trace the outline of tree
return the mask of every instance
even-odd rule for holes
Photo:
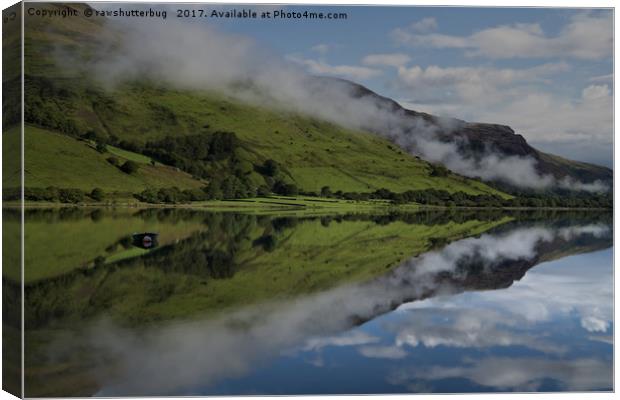
[[[263,174],[269,176],[273,177],[277,175],[279,171],[279,164],[275,161],[272,159],[268,159],[263,163],[262,170]]]
[[[136,162],[132,161],[126,161],[121,167],[122,171],[128,174],[132,174],[138,171],[139,167],[139,166]]]
[[[332,192],[329,186],[325,186],[321,188],[321,194],[320,192],[321,197],[330,197],[332,196]]]
[[[91,191],[90,196],[93,200],[97,201],[101,201],[103,200],[105,195],[103,190],[102,189],[97,187],[98,188],[95,188]]]
[[[153,188],[148,188],[143,191],[138,195],[137,196],[139,200],[149,203],[157,203],[158,201],[158,197],[157,190]]]
[[[206,188],[202,189],[205,191],[207,201],[208,200],[218,200],[223,198],[223,194],[221,188],[221,180],[217,179],[212,179],[209,183]]]

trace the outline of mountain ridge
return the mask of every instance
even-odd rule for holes
[[[351,87],[351,93],[358,98],[370,98],[392,112],[403,114],[406,118],[415,119],[419,118],[439,128],[438,137],[445,142],[460,142],[459,150],[467,156],[480,157],[486,150],[497,152],[502,156],[532,157],[536,162],[536,170],[542,174],[550,174],[557,179],[569,177],[589,183],[598,180],[610,184],[613,177],[613,171],[606,167],[590,163],[579,161],[540,151],[530,145],[522,135],[515,132],[510,126],[501,124],[478,122],[469,122],[455,118],[447,117],[438,117],[428,113],[408,109],[400,105],[397,101],[379,94],[360,84],[345,79],[320,77],[319,79],[335,80]]]

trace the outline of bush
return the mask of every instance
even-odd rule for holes
[[[191,201],[203,201],[207,199],[206,193],[203,190],[199,189],[187,189],[183,191],[183,196],[186,200]]]
[[[106,144],[101,142],[97,142],[96,146],[96,150],[100,153],[105,153],[107,150],[107,146]]]
[[[140,200],[149,203],[157,203],[158,201],[158,197],[157,190],[152,188],[150,188],[143,191],[139,194],[136,197]]]
[[[101,201],[103,200],[105,195],[103,190],[100,188],[95,188],[91,191],[90,196],[91,198],[96,201]]]
[[[89,130],[83,134],[82,137],[83,139],[90,140],[95,140],[97,137],[97,135],[95,131],[93,130]]]
[[[120,168],[122,171],[128,174],[132,174],[138,171],[139,167],[139,166],[136,162],[132,161],[126,161]]]
[[[449,175],[449,170],[442,165],[438,164],[431,164],[431,170],[430,175],[436,177],[445,177]]]
[[[58,189],[58,200],[64,203],[78,203],[84,200],[85,194],[82,190],[78,189]]]
[[[94,267],[98,268],[99,267],[103,266],[105,264],[106,258],[102,256],[99,256],[95,258],[94,263]]]
[[[120,165],[119,164],[119,162],[118,158],[114,157],[109,157],[106,159],[111,165],[116,166]]]

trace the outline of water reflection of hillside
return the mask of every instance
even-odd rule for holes
[[[245,373],[254,359],[262,359],[314,336],[332,335],[371,320],[403,304],[443,294],[508,288],[538,263],[611,246],[610,216],[557,215],[544,219],[539,215],[516,219],[501,214],[457,223],[449,217],[427,213],[411,216],[345,216],[333,218],[275,218],[244,215],[200,213],[187,218],[199,218],[203,227],[189,236],[140,256],[85,270],[79,268],[70,273],[28,284],[26,294],[27,342],[31,344],[27,360],[33,394],[64,394],[72,379],[71,371],[53,373],[56,384],[37,391],[38,382],[51,379],[49,370],[60,358],[85,368],[87,375],[79,378],[95,389],[108,381],[101,374],[121,375],[122,380],[107,388],[105,394],[145,394],[178,393],[177,389],[201,382],[211,382]],[[75,349],[93,346],[115,361],[106,365],[106,373],[92,357],[78,356]],[[193,316],[197,321],[159,324],[158,329],[144,329],[159,320]],[[189,362],[192,366],[164,379],[151,379],[166,370],[174,370]],[[181,222],[179,215],[158,210],[147,213],[165,221],[168,215]],[[63,337],[45,338],[50,327],[64,331]],[[169,361],[160,371],[156,358],[164,353]],[[135,374],[136,364],[155,365]],[[55,355],[51,365],[44,354],[52,349]],[[232,358],[215,366],[207,360]],[[124,371],[134,371],[135,379],[123,377]],[[205,312],[212,317],[201,320]]]

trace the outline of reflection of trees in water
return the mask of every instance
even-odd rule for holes
[[[128,213],[132,218],[140,218],[146,221],[151,220],[169,223],[205,219],[205,224],[220,219],[225,227],[235,223],[235,216],[241,215],[255,219],[263,226],[269,221],[273,221],[274,228],[295,226],[295,221],[319,219],[324,226],[328,226],[333,221],[337,222],[362,220],[367,221],[374,221],[379,224],[385,224],[397,221],[426,225],[439,224],[450,222],[461,223],[471,220],[488,221],[500,219],[504,217],[511,217],[517,220],[562,220],[566,224],[571,224],[579,221],[600,222],[609,221],[611,213],[607,210],[518,209],[520,210],[461,208],[433,209],[422,209],[416,212],[405,212],[394,210],[379,214],[351,213],[316,217],[312,216],[292,217],[281,217],[264,215],[260,216],[232,213],[234,212],[216,213],[203,210],[178,208],[152,208],[135,210],[124,208],[103,208],[62,207],[58,208],[30,208],[24,210],[25,221],[57,222],[78,221],[84,219],[90,219],[95,222],[103,218],[127,218]],[[3,219],[12,222],[21,221],[21,210],[17,208],[3,208]]]
[[[119,263],[120,266],[126,265],[131,266],[137,264],[142,264],[148,268],[157,268],[169,273],[178,273],[188,275],[194,275],[203,278],[219,279],[230,278],[234,275],[237,270],[237,264],[235,258],[235,246],[227,246],[223,249],[214,248],[209,245],[207,239],[209,233],[199,233],[188,239],[183,240],[173,245],[164,246],[160,249],[144,256],[139,260],[130,260],[125,263]]]

